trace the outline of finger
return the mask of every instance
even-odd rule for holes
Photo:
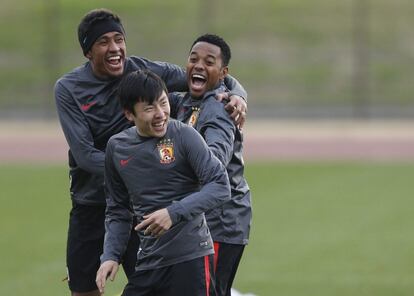
[[[145,229],[144,234],[145,235],[151,234],[152,231],[151,226],[149,226]]]
[[[115,267],[113,267],[109,278],[110,278],[111,281],[114,281],[115,279],[115,277],[117,273],[117,268]]]
[[[238,124],[239,131],[240,130],[242,130],[245,123],[246,119],[245,117],[241,117],[241,119]]]
[[[146,219],[144,220],[135,227],[135,230],[139,230],[143,229],[152,223],[153,222],[149,219]]]
[[[237,104],[236,104],[241,112],[247,112],[247,106],[246,102],[242,99],[241,99],[237,101]]]
[[[152,228],[151,233],[153,236],[159,236],[161,232],[162,233],[164,230],[164,228],[163,227],[158,225],[159,226],[154,226],[153,224]]]
[[[227,101],[228,99],[228,93],[225,92],[223,93],[216,94],[216,99],[221,102],[223,101]]]
[[[96,281],[97,286],[101,294],[105,293],[104,292],[105,282],[106,276],[103,275],[101,271],[97,276]]]
[[[238,112],[238,117],[236,121],[237,126],[239,124],[246,119],[246,112],[242,111],[239,113]]]
[[[234,105],[232,113],[230,114],[231,118],[234,118],[232,119],[237,120],[240,112],[239,111],[236,105],[235,107]]]
[[[229,112],[232,111],[236,110],[236,108],[235,104],[234,104],[231,102],[227,103],[225,106],[225,110]]]

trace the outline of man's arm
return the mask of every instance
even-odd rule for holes
[[[168,94],[169,101],[170,107],[170,117],[176,119],[178,115],[180,104],[180,103],[183,99],[184,96],[183,93],[173,92]]]
[[[167,207],[169,213],[173,224],[179,221],[192,219],[193,217],[218,206],[230,199],[230,186],[228,176],[224,166],[221,163],[211,152],[205,142],[195,129],[187,127],[181,130],[181,139],[190,165],[200,181],[202,186],[200,190],[191,194]]]
[[[55,99],[59,120],[66,139],[72,154],[76,161],[77,165],[86,171],[103,176],[104,172],[104,163],[105,153],[95,148],[93,138],[87,122],[85,118],[68,90],[58,81],[55,86]]]
[[[106,207],[105,230],[106,230],[104,246],[104,252],[101,258],[101,262],[108,260],[112,260],[119,261],[121,258],[126,248],[129,239],[133,216],[133,210],[131,204],[131,200],[126,187],[121,177],[118,172],[113,159],[113,146],[115,145],[114,141],[110,140],[107,147],[105,161],[105,185]]]
[[[128,192],[122,180],[117,171],[112,158],[113,153],[112,150],[113,142],[109,140],[105,160],[105,189],[107,206],[106,211],[104,249],[101,258],[101,265],[97,273],[96,282],[101,293],[103,294],[107,276],[113,281],[117,272],[121,258],[126,249],[130,235],[130,231],[132,226],[133,213]]]
[[[190,220],[194,217],[212,208],[216,207],[230,199],[230,188],[228,176],[224,167],[216,157],[211,152],[204,141],[195,129],[188,127],[180,131],[185,149],[185,155],[188,155],[189,162],[201,183],[202,187],[200,191],[193,193],[165,208],[156,211],[147,215],[143,216],[143,221],[136,226],[135,230],[145,229],[145,234],[150,234],[154,236],[160,236],[174,224],[182,220]]]
[[[238,96],[242,98],[247,102],[247,93],[245,89],[243,87],[238,81],[237,79],[236,79],[229,74],[225,76],[224,82],[226,86],[230,91],[230,93],[229,97],[232,97],[230,96],[234,95]]]
[[[206,142],[212,152],[222,163],[226,168],[231,160],[233,153],[236,128],[232,120],[224,109],[222,104],[216,104],[209,102],[207,102],[203,111],[207,113],[203,117],[203,121],[199,123],[203,126],[201,126],[200,133]]]

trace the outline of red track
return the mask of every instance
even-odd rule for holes
[[[263,161],[278,160],[298,160],[302,161],[331,160],[409,161],[414,163],[414,122],[370,122],[366,123],[344,122],[284,122],[278,121],[256,122],[247,122],[245,129],[245,145],[244,151],[245,161],[259,160]],[[0,122],[0,163],[34,163],[67,164],[67,145],[59,126],[56,122]]]

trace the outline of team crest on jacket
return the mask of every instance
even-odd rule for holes
[[[169,164],[175,161],[174,152],[174,146],[172,141],[170,140],[172,139],[162,139],[157,145],[158,150],[160,158],[160,163],[165,164]]]
[[[198,107],[192,107],[192,113],[187,123],[189,125],[192,127],[194,127],[197,122],[200,112],[200,108]]]

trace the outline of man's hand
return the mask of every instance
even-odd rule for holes
[[[226,111],[228,112],[234,121],[237,127],[241,130],[243,127],[246,120],[247,112],[247,104],[243,98],[239,96],[235,95],[231,95],[229,98],[229,93],[225,92],[216,95],[217,100],[222,101],[228,101],[228,102],[225,106]]]
[[[146,235],[151,234],[152,236],[159,237],[167,231],[172,225],[172,221],[169,214],[167,209],[165,207],[164,209],[158,210],[150,214],[143,216],[144,220],[135,227],[136,232],[137,231],[145,228],[144,234]]]
[[[104,294],[104,290],[107,278],[109,277],[110,281],[114,281],[117,272],[119,268],[119,266],[118,262],[111,260],[109,260],[102,263],[98,271],[97,272],[96,279],[96,283],[99,290],[101,294]]]

